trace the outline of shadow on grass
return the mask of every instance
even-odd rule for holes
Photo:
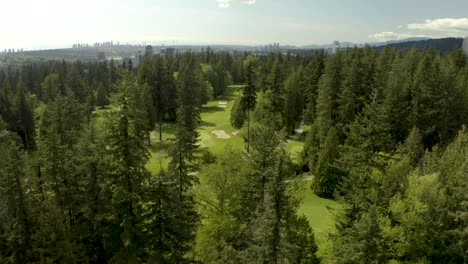
[[[164,150],[166,151],[174,144],[174,140],[172,139],[167,139],[169,140],[153,142],[149,149],[152,152],[160,152]]]
[[[175,135],[176,131],[176,125],[178,125],[174,122],[167,122],[162,124],[162,130],[163,134],[168,134]],[[159,134],[159,128],[157,123],[156,125],[155,132],[158,136]]]
[[[222,96],[225,100],[234,100],[238,97],[238,93],[240,90],[244,85],[232,85],[228,87],[225,92]]]
[[[203,120],[200,122],[200,126],[207,127],[215,127],[216,125],[216,124],[212,122],[208,122]]]

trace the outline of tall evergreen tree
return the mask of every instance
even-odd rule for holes
[[[330,128],[336,123],[337,113],[337,99],[339,90],[341,83],[341,55],[338,54],[333,56],[328,57],[325,63],[325,70],[319,82],[318,93],[316,104],[316,116],[315,123],[318,130],[320,141],[324,142]]]
[[[325,67],[324,62],[324,57],[325,57],[323,53],[317,53],[314,57],[310,63],[305,67],[303,77],[302,83],[305,100],[305,107],[306,105],[305,115],[304,119],[307,124],[311,124],[314,122],[316,114],[316,104],[319,82],[322,75]]]
[[[26,196],[26,191],[24,185],[26,170],[25,157],[24,153],[20,150],[15,141],[15,137],[10,133],[6,131],[2,120],[0,118],[0,185],[0,193],[3,198],[0,204],[0,219],[2,219],[0,227],[0,243],[1,247],[0,252],[0,258],[16,263],[23,263],[31,261],[31,221],[30,211]]]
[[[253,57],[247,57],[244,62],[244,78],[246,83],[242,90],[242,95],[239,103],[242,110],[247,113],[247,152],[251,151],[250,150],[250,112],[255,109],[256,101],[256,94],[257,90],[255,86],[255,70],[256,62]]]
[[[329,131],[326,139],[320,150],[319,158],[316,165],[315,170],[314,178],[312,188],[317,195],[321,197],[325,197],[332,198],[334,193],[339,187],[343,176],[343,172],[339,169],[338,169],[334,163],[338,156],[339,155],[338,150],[339,140],[336,129],[333,126]]]
[[[286,94],[286,98],[284,108],[284,117],[285,121],[284,123],[287,129],[288,133],[294,134],[295,126],[296,122],[299,122],[304,108],[304,97],[301,92],[300,81],[302,78],[302,69],[298,69],[292,73],[288,77],[285,82]]]
[[[32,110],[26,93],[24,84],[20,82],[19,86],[19,90],[17,93],[15,103],[15,113],[16,119],[17,125],[16,123],[15,129],[22,139],[24,147],[27,149],[33,149],[35,146],[35,125],[34,121],[33,110]]]
[[[148,151],[144,143],[145,135],[142,113],[140,88],[133,74],[126,73],[118,86],[120,92],[117,96],[116,102],[119,107],[118,113],[109,119],[108,130],[106,138],[110,165],[112,169],[109,174],[107,192],[111,193],[111,205],[113,209],[113,221],[110,234],[106,235],[112,244],[108,254],[113,256],[110,261],[117,263],[125,263],[139,261],[144,257],[144,248],[143,231],[140,223],[142,216],[143,196],[145,187],[148,183],[150,175],[145,166],[148,159]]]

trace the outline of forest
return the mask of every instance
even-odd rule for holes
[[[178,53],[174,57],[146,56],[138,68],[130,63],[65,61],[56,60],[25,63],[19,67],[6,67],[0,70],[0,217],[0,263],[464,263],[468,263],[468,132],[465,126],[468,116],[468,60],[460,48],[444,53],[429,49],[425,50],[365,47],[344,49],[332,55],[319,50],[309,56],[287,53],[271,53],[265,56],[256,56],[247,52],[215,52],[207,47],[201,52]],[[229,87],[236,87],[235,98],[228,120],[233,129],[238,129],[242,139],[239,144],[226,144],[218,154],[201,147],[200,127],[206,122],[201,116],[208,102],[224,98]],[[332,228],[319,248],[314,231],[307,217],[298,211],[302,202],[301,189],[337,203],[339,207],[329,209],[333,215]],[[294,158],[286,148],[287,140],[301,128],[303,150]],[[153,148],[165,148],[159,169],[149,169]],[[166,138],[166,127],[174,127],[173,138]]]

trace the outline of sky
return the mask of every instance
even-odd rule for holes
[[[180,44],[231,44],[262,45],[278,42],[282,45],[328,44],[335,40],[361,43],[418,37],[468,37],[468,0],[462,0],[307,0],[73,0],[0,0],[0,51],[9,48],[39,49],[71,47],[73,43],[90,43],[108,41],[131,43],[161,45]]]

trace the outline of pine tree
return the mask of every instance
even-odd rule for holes
[[[76,210],[81,213],[77,214],[75,224],[72,230],[74,240],[85,247],[84,252],[91,263],[107,262],[107,258],[105,248],[104,238],[106,233],[106,228],[110,223],[106,218],[110,213],[111,209],[109,202],[111,197],[111,193],[106,193],[106,181],[109,177],[109,172],[112,170],[106,157],[106,143],[103,137],[103,133],[99,133],[95,127],[97,125],[92,122],[84,128],[75,147],[75,154],[72,158],[70,165],[73,169],[69,175],[76,179],[78,192],[75,197],[75,202],[78,204]]]
[[[142,89],[140,98],[142,107],[142,111],[144,122],[144,130],[146,131],[147,135],[147,139],[148,145],[151,145],[151,134],[154,129],[155,129],[156,117],[156,110],[154,106],[153,101],[151,89],[149,85],[145,84],[139,89]]]
[[[24,147],[29,150],[35,148],[35,142],[34,138],[35,134],[35,127],[33,114],[33,110],[32,110],[26,93],[24,84],[20,82],[19,86],[19,90],[17,93],[15,103],[15,114],[17,121],[16,126],[14,130],[19,134],[22,139]]]
[[[201,84],[200,71],[198,62],[193,54],[189,53],[184,56],[184,60],[177,79],[177,101],[178,105],[177,114],[177,122],[175,143],[173,147],[170,151],[170,155],[172,159],[169,165],[169,175],[170,183],[174,185],[174,190],[179,200],[179,205],[177,209],[177,217],[179,220],[176,224],[179,229],[183,232],[183,236],[177,237],[175,243],[180,246],[171,249],[179,260],[178,262],[186,261],[185,254],[189,248],[189,244],[194,238],[196,225],[198,220],[198,215],[194,208],[194,203],[193,196],[189,191],[198,180],[195,174],[192,173],[195,157],[194,155],[197,148],[198,134],[197,128],[200,122],[200,101],[198,97]]]
[[[356,115],[361,111],[364,104],[363,100],[366,96],[364,87],[365,83],[364,78],[364,66],[362,60],[362,50],[356,48],[349,52],[347,66],[344,70],[344,78],[341,84],[341,89],[338,95],[337,102],[338,106],[337,111],[339,125],[343,130],[350,123],[354,121]]]
[[[319,82],[318,93],[316,104],[316,118],[314,124],[316,124],[319,134],[320,142],[323,143],[327,135],[329,129],[336,123],[337,113],[337,99],[338,93],[341,83],[341,55],[338,54],[333,56],[328,57],[325,63],[325,70]]]
[[[239,103],[242,110],[247,113],[247,152],[249,152],[250,146],[250,112],[255,109],[256,101],[256,94],[255,79],[254,81],[255,76],[254,67],[256,66],[256,62],[253,57],[247,57],[244,62],[244,67],[245,71],[244,73],[244,77],[246,84],[242,89],[242,95]]]
[[[126,73],[118,85],[119,93],[115,99],[119,109],[109,120],[106,141],[108,145],[109,165],[113,169],[109,174],[107,192],[111,193],[112,218],[113,222],[111,226],[112,233],[106,235],[111,241],[113,248],[108,249],[113,256],[110,261],[118,263],[127,263],[139,260],[144,253],[143,229],[139,224],[141,220],[144,191],[149,179],[150,175],[145,166],[148,159],[148,151],[144,143],[145,133],[142,115],[140,88],[134,76],[130,73]]]
[[[69,214],[69,224],[72,224],[75,212],[73,211],[74,201],[74,196],[76,192],[75,179],[67,177],[72,169],[67,165],[71,159],[73,146],[77,143],[82,126],[84,113],[83,106],[76,100],[71,97],[66,97],[58,96],[55,100],[48,103],[42,115],[41,122],[39,128],[38,148],[40,155],[40,169],[44,176],[48,181],[55,195],[58,205]]]
[[[176,93],[176,83],[172,72],[169,67],[168,61],[158,57],[153,61],[153,75],[155,75],[159,78],[157,82],[159,85],[152,87],[156,90],[153,90],[153,105],[155,106],[157,115],[157,121],[159,125],[159,137],[162,141],[162,121],[166,112],[170,117],[171,108],[175,108],[177,105],[176,101],[177,97],[175,93]]]
[[[102,108],[106,105],[108,104],[107,92],[102,82],[100,82],[98,87],[96,96],[96,100],[97,106],[101,107]]]
[[[325,57],[323,53],[317,53],[314,57],[310,63],[305,67],[303,77],[302,83],[306,106],[305,115],[304,119],[307,124],[311,124],[314,122],[316,115],[316,104],[319,82],[322,75],[325,67],[324,62],[324,57]]]
[[[293,174],[291,163],[282,146],[279,146],[274,131],[260,124],[254,131],[251,158],[252,168],[255,168],[254,181],[249,181],[253,189],[252,193],[247,192],[244,196],[249,197],[254,204],[255,212],[247,230],[248,245],[242,262],[257,263],[289,263],[296,262],[315,263],[319,262],[315,254],[317,248],[314,241],[312,231],[303,218],[297,216],[296,212],[299,202],[293,200],[287,191],[287,181]]]
[[[177,182],[170,173],[162,172],[151,180],[146,192],[145,196],[148,202],[145,210],[143,213],[143,225],[146,229],[144,238],[147,244],[146,247],[149,255],[148,262],[155,263],[188,263],[186,253],[190,250],[194,236],[194,231],[198,216],[192,208],[193,201],[186,198],[181,199]]]
[[[420,160],[424,154],[424,147],[422,143],[422,140],[421,135],[419,131],[415,126],[410,132],[409,136],[407,138],[404,143],[399,147],[398,152],[408,157],[409,160],[411,165],[416,167],[419,163]]]
[[[2,223],[0,226],[0,234],[2,234],[0,241],[1,248],[0,251],[0,256],[6,260],[10,259],[11,262],[19,263],[28,262],[31,257],[31,219],[29,207],[24,186],[24,179],[26,171],[25,157],[24,153],[20,150],[15,141],[15,137],[10,133],[6,131],[2,120],[0,119],[0,192],[2,199],[0,206],[0,217]]]
[[[326,197],[330,198],[333,197],[334,191],[338,189],[342,180],[343,174],[340,169],[337,168],[334,163],[337,158],[338,160],[338,149],[339,141],[336,129],[333,126],[329,131],[326,139],[320,150],[319,158],[316,165],[313,183],[312,188],[317,195],[321,197]]]
[[[42,95],[42,100],[46,103],[54,99],[55,99],[55,97],[59,95],[60,91],[60,78],[59,74],[55,73],[52,73],[48,75],[47,76],[41,84],[42,90],[43,90]]]
[[[171,172],[178,173],[180,188],[181,193],[192,186],[193,180],[188,175],[189,165],[194,159],[194,153],[197,147],[198,138],[199,134],[197,128],[200,122],[200,102],[197,96],[197,92],[200,86],[200,80],[195,59],[191,53],[185,56],[184,66],[183,64],[177,80],[177,102],[178,106],[177,113],[177,126],[175,147],[172,151]]]
[[[271,103],[271,108],[274,113],[282,113],[284,105],[284,93],[285,95],[284,80],[285,78],[283,66],[283,60],[280,54],[277,54],[274,61],[266,80],[267,88],[266,95],[269,99]]]
[[[304,107],[304,97],[301,92],[300,81],[302,78],[302,69],[299,69],[295,72],[291,73],[291,75],[287,78],[285,82],[286,92],[286,98],[284,108],[284,113],[285,123],[288,133],[293,134],[295,129],[295,123],[299,121]]]
[[[231,126],[238,129],[242,128],[246,118],[245,116],[245,112],[240,105],[240,100],[239,98],[234,101],[234,102],[231,109],[230,122]]]
[[[14,102],[14,94],[11,85],[10,81],[7,78],[3,83],[3,87],[0,87],[0,115],[7,125],[7,128],[11,130],[15,125],[14,108],[13,110]]]
[[[77,62],[73,64],[70,72],[68,73],[66,81],[66,85],[73,95],[80,103],[85,103],[87,98],[90,93],[89,88],[85,81],[84,80],[82,70],[82,65],[80,61],[77,61]]]

